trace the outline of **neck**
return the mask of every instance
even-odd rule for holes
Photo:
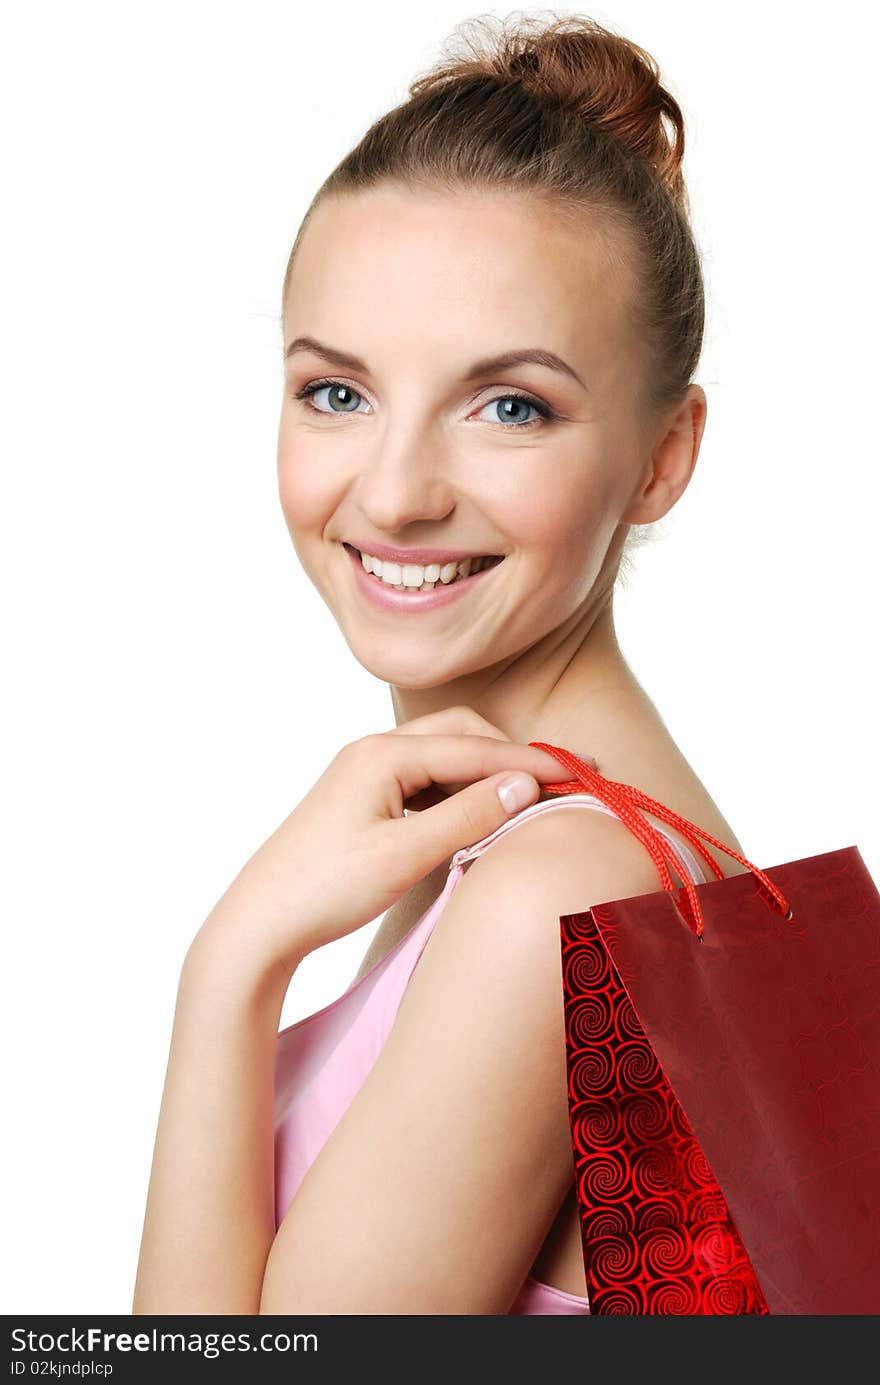
[[[594,757],[603,777],[636,784],[644,781],[646,765],[657,763],[658,752],[681,756],[657,710],[631,670],[618,644],[610,590],[588,611],[580,610],[570,620],[525,650],[493,666],[470,673],[441,686],[416,690],[392,685],[392,701],[396,724],[455,705],[468,705],[509,738],[522,743],[541,741]]]

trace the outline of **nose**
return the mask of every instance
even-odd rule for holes
[[[388,432],[383,439],[376,439],[374,454],[365,458],[356,486],[356,497],[365,518],[375,531],[393,535],[418,520],[442,521],[451,511],[455,503],[454,490],[439,440],[428,437],[424,430],[413,430],[405,437],[400,431],[393,439]]]

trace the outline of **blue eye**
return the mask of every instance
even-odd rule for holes
[[[483,406],[482,414],[485,409],[496,409],[495,417],[490,416],[486,421],[495,422],[522,428],[535,423],[537,418],[525,416],[527,411],[531,410],[538,416],[546,419],[552,415],[548,407],[540,404],[528,396],[513,393],[500,396]]]
[[[526,395],[513,392],[497,397],[482,407],[478,415],[482,418],[486,410],[495,409],[494,417],[490,415],[484,421],[500,424],[510,431],[527,429],[536,425],[540,419],[548,420],[556,416],[548,406]],[[293,395],[297,400],[308,401],[307,406],[317,412],[338,415],[358,413],[360,404],[368,405],[360,393],[344,382],[325,378],[307,384]]]
[[[318,412],[344,414],[358,411],[358,403],[363,402],[363,396],[349,386],[339,381],[317,381],[307,385],[297,392],[295,397],[301,400],[310,399],[310,406]],[[315,402],[318,398],[326,393],[326,407]]]

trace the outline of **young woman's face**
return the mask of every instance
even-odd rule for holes
[[[284,311],[285,385],[278,440],[279,494],[286,522],[303,567],[336,619],[356,659],[374,675],[401,688],[429,688],[517,655],[584,610],[619,524],[643,521],[635,503],[648,461],[636,400],[642,363],[628,324],[629,273],[615,266],[599,232],[585,216],[577,224],[536,201],[485,192],[419,193],[389,185],[320,203],[306,228],[293,265]],[[364,567],[360,553],[382,558],[387,548],[404,551],[400,563],[380,570],[393,583],[436,582],[433,591],[400,590]],[[465,554],[502,560],[446,586],[452,563]],[[546,353],[543,360],[516,360],[525,353]]]

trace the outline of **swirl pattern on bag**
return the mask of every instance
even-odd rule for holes
[[[596,924],[599,915],[606,935],[613,926],[600,905],[584,914],[565,917],[562,952],[570,1119],[588,1294],[593,1315],[694,1314],[727,1315],[768,1314],[769,1309],[717,1181],[646,1036]]]

